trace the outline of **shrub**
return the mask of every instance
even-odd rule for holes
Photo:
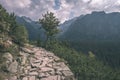
[[[14,42],[20,45],[24,45],[24,43],[28,42],[28,34],[26,29],[24,28],[26,27],[20,26],[19,26],[14,29],[12,35],[13,33],[13,36]]]

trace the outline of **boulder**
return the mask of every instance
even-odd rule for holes
[[[26,48],[21,48],[23,52],[24,51],[26,53],[32,54],[35,53],[33,50]]]
[[[8,71],[12,73],[16,73],[18,70],[18,65],[17,61],[15,61],[11,63],[8,67]]]
[[[37,76],[38,75],[37,71],[33,72],[29,72],[29,76]]]
[[[27,80],[36,80],[36,77],[34,76],[29,76],[29,79]]]
[[[6,53],[2,56],[7,60],[5,61],[12,62],[13,61],[13,57],[12,54],[8,53]]]
[[[43,80],[61,80],[61,77],[58,75],[54,75],[56,76],[51,76],[44,78],[40,79]]]
[[[9,80],[17,80],[17,77],[15,76],[13,76],[8,79]]]
[[[29,54],[22,52],[20,52],[20,54],[21,58],[20,56],[21,60],[20,61],[21,65],[25,65],[27,61],[27,56],[28,58]]]
[[[23,77],[23,79],[21,80],[28,80],[28,77]]]

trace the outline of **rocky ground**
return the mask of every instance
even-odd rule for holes
[[[29,46],[31,47],[21,48],[21,52],[19,53],[19,57],[15,58],[13,58],[13,56],[9,53],[4,53],[6,54],[2,57],[6,58],[6,65],[7,69],[10,74],[5,80],[75,80],[73,74],[69,68],[65,63],[67,63],[63,60],[62,60],[56,56],[52,53],[45,50],[45,49],[33,46]]]

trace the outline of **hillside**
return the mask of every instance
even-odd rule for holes
[[[109,13],[105,13],[104,11],[99,12],[95,12],[95,11],[90,14],[87,14],[85,15],[81,18],[77,18],[76,21],[74,21],[64,33],[63,35],[59,36],[59,39],[64,41],[69,41],[71,45],[71,47],[77,50],[77,51],[81,51],[87,54],[88,54],[89,50],[90,51],[94,52],[98,59],[99,59],[105,63],[105,64],[109,64],[111,66],[115,68],[120,68],[120,49],[119,51],[120,43],[120,13],[118,12]]]
[[[64,34],[60,37],[63,39],[70,40],[68,41],[78,42],[82,41],[87,42],[87,41],[96,42],[115,42],[120,40],[120,34],[119,36],[120,32],[119,33],[120,29],[120,13],[115,12],[111,13],[107,13],[107,14],[104,12],[93,12],[90,14],[84,15],[84,17],[80,18],[79,18],[71,24]]]

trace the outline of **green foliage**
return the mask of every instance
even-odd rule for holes
[[[71,47],[78,51],[81,51],[86,54],[90,54],[87,52],[92,51],[94,53],[95,57],[101,61],[105,62],[103,63],[106,64],[114,68],[120,69],[120,53],[119,55],[120,51],[120,48],[119,50],[120,46],[120,42],[92,42],[90,41],[86,42],[80,41],[82,42],[69,42]]]
[[[21,45],[22,43],[22,45],[27,42],[28,38],[28,34],[25,28],[26,27],[20,26],[19,26],[14,29],[12,34],[13,34],[14,41],[19,44]]]
[[[89,52],[89,56],[87,55],[82,54],[84,53],[79,53],[73,49],[71,48],[67,45],[65,44],[67,43],[57,41],[55,40],[51,40],[53,41],[48,41],[47,43],[47,47],[45,47],[46,49],[51,51],[55,53],[55,55],[59,56],[62,59],[66,60],[69,66],[75,75],[75,77],[79,80],[119,80],[120,76],[119,74],[120,72],[119,70],[117,71],[111,68],[107,65],[104,65],[103,63],[96,59],[95,55],[94,58],[93,57],[94,54],[91,52]]]
[[[47,37],[47,39],[53,37],[57,32],[58,34],[58,31],[57,26],[58,26],[60,22],[59,21],[54,15],[55,14],[51,12],[47,12],[45,15],[44,14],[42,19],[39,19],[39,23],[41,23],[43,28],[45,29]]]
[[[15,14],[13,13],[9,14],[0,4],[0,39],[1,41],[0,42],[6,42],[2,40],[4,40],[4,38],[6,38],[8,36],[12,38],[12,40],[20,44],[23,43],[27,42],[27,38],[28,38],[27,32],[25,28],[26,27],[20,26],[18,25],[15,20],[16,18]]]
[[[2,34],[6,34],[9,30],[10,27],[8,26],[11,24],[7,23],[6,19],[7,19],[9,15],[4,8],[0,5],[0,33]]]

